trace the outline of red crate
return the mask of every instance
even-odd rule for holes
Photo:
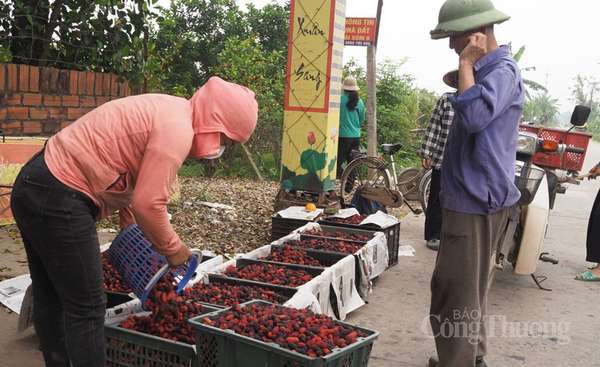
[[[564,130],[549,128],[533,125],[521,125],[519,130],[529,132],[536,133],[540,139],[549,140],[563,143],[568,147],[574,147],[581,148],[587,151],[588,144],[592,136],[592,134],[572,131],[568,133]],[[533,159],[534,164],[548,168],[554,168],[569,171],[581,171],[585,158],[585,153],[564,152],[562,166],[560,155],[552,153],[537,152]]]

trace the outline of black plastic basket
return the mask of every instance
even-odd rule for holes
[[[215,274],[208,274],[208,279],[209,283],[216,283],[237,285],[254,286],[259,286],[266,289],[273,291],[284,298],[286,301],[293,297],[297,293],[296,289],[288,287],[282,287],[266,283],[262,283],[259,285],[255,284],[255,282],[250,283],[247,281],[242,279],[234,278],[227,277]],[[227,306],[202,302],[214,307],[219,308],[226,308]],[[192,296],[191,300],[195,300]]]
[[[328,221],[326,218],[318,222],[322,228],[331,227],[336,227],[340,229],[349,229],[355,231],[360,231],[361,234],[367,232],[373,234],[376,232],[383,232],[386,238],[389,256],[388,268],[398,264],[398,254],[400,242],[400,222],[397,223],[384,228],[381,228],[372,224],[361,225],[363,226],[341,223],[333,221]]]
[[[517,166],[515,173],[515,184],[521,193],[521,197],[518,204],[524,205],[532,202],[545,175],[545,170],[531,166]]]
[[[320,238],[328,239],[333,240],[342,240],[346,242],[360,243],[364,244],[374,237],[376,231],[357,229],[351,229],[343,227],[339,227],[326,225],[320,225],[320,228],[324,235],[318,235],[300,232],[301,239]],[[370,238],[366,240],[348,239],[344,239],[336,236],[335,234],[340,232],[350,234],[354,234],[367,236]]]
[[[320,262],[323,267],[328,267],[333,265],[347,256],[348,254],[318,250],[304,247],[299,247],[305,250],[308,255],[314,258]],[[272,245],[272,248],[282,248],[288,246],[294,247],[298,247],[285,243],[281,245]],[[282,265],[291,265],[288,263],[286,263],[267,261],[271,263]],[[266,261],[268,260],[260,260],[262,261]]]
[[[316,254],[321,254],[325,256],[338,257],[344,257],[350,255],[349,253],[332,251],[325,250],[312,248],[294,244],[287,242],[283,244],[286,245],[301,248]],[[304,237],[306,238],[301,238],[301,240],[314,238],[316,237]]]
[[[282,294],[289,294],[291,298],[297,291],[297,289],[292,287],[279,285],[244,279],[228,277],[224,275],[218,274],[210,274],[211,279],[215,279],[220,278],[224,280],[231,281],[241,285],[259,286],[274,290]]]
[[[358,327],[338,321],[336,323],[360,330],[368,335],[349,346],[335,350],[327,356],[321,357],[310,357],[290,350],[273,343],[267,343],[238,334],[230,330],[224,330],[203,324],[200,320],[205,317],[217,316],[221,311],[225,313],[226,309],[190,319],[190,323],[196,328],[196,335],[198,359],[202,367],[235,367],[248,366],[283,367],[364,367],[368,366],[370,355],[374,341],[378,336],[378,332]],[[268,302],[258,301],[250,301],[241,306],[257,303],[269,304]]]
[[[109,309],[130,301],[134,299],[136,299],[130,295],[130,294],[118,292],[109,291],[105,291],[106,297],[106,308]]]
[[[106,367],[143,367],[147,366],[158,367],[202,367],[198,362],[195,346],[135,331],[122,328],[117,324],[105,325],[106,353]],[[203,314],[199,316],[219,310],[220,308],[205,306]]]
[[[241,269],[246,266],[253,264],[268,264],[280,266],[298,270],[303,270],[307,273],[313,276],[313,278],[319,275],[323,272],[324,268],[316,267],[305,266],[301,265],[280,263],[270,262],[260,260],[248,259],[241,258],[236,260],[236,267]],[[247,284],[260,285],[258,286],[269,285],[284,288],[290,289],[295,291],[296,287],[281,285],[274,284],[251,280],[239,278],[230,277],[225,275],[221,275],[222,277],[232,279],[243,281]]]
[[[305,225],[311,221],[306,220],[285,218],[280,217],[276,215],[272,217],[272,227],[271,229],[272,233],[271,237],[271,241],[274,241],[288,235],[295,230]]]

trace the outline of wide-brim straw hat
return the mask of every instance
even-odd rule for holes
[[[360,90],[359,85],[358,87],[357,80],[353,77],[347,77],[343,82],[342,90],[352,91],[356,91]]]

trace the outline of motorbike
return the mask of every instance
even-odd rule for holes
[[[500,247],[495,251],[490,274],[490,284],[493,280],[494,270],[504,270],[507,263],[512,265],[514,273],[518,275],[530,275],[539,288],[548,291],[552,290],[541,285],[548,277],[535,275],[539,261],[558,264],[558,259],[542,249],[548,225],[550,211],[554,206],[556,195],[566,193],[566,183],[578,184],[577,175],[583,164],[587,146],[591,135],[583,132],[571,130],[582,128],[586,123],[591,111],[589,107],[577,105],[571,117],[571,127],[567,130],[551,129],[530,125],[521,125],[518,138],[515,179],[515,183],[521,193],[520,201],[511,208],[511,213],[504,240]]]

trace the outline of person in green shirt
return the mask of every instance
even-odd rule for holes
[[[340,178],[343,172],[342,165],[350,160],[350,151],[359,149],[361,133],[361,126],[365,119],[365,105],[358,93],[359,89],[356,79],[352,77],[347,77],[343,82],[343,91],[340,102],[340,117],[339,136],[337,166],[337,177]]]

